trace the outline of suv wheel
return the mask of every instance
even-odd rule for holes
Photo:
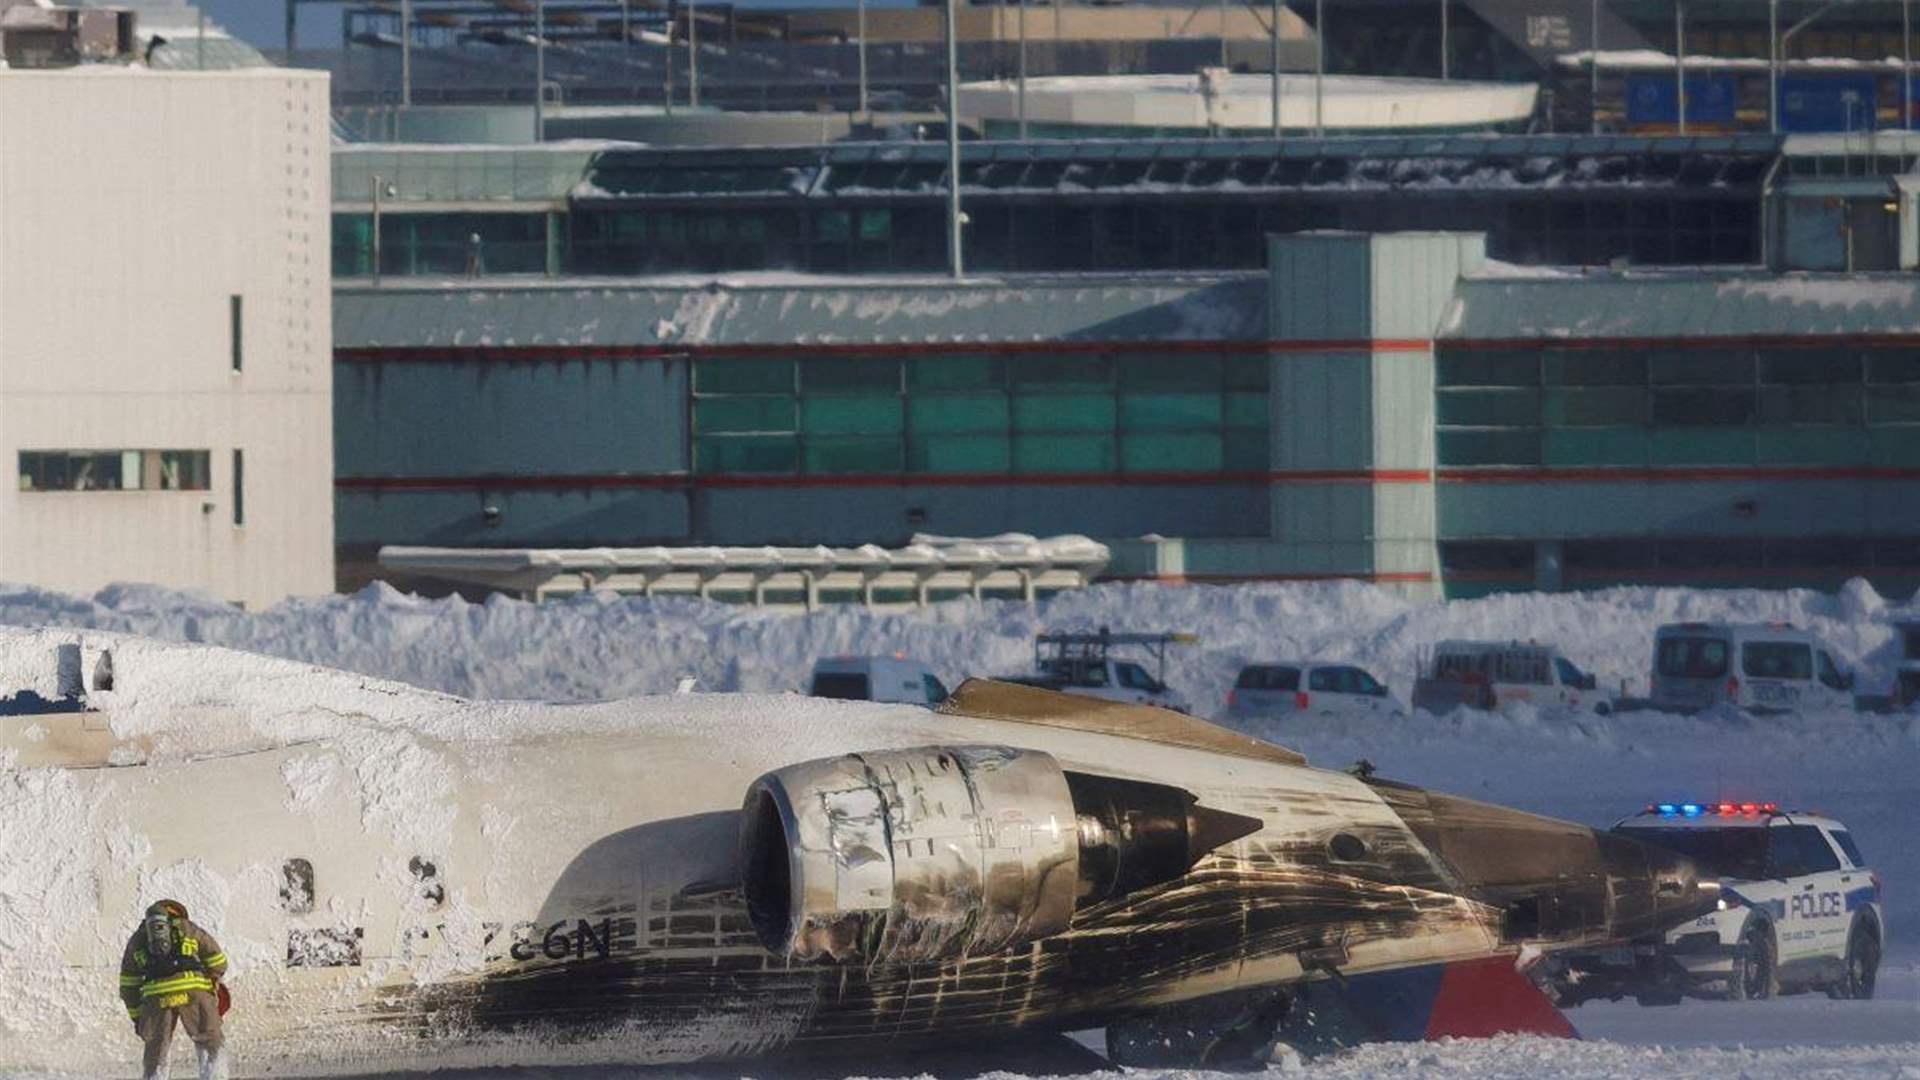
[[[1741,942],[1742,948],[1729,979],[1727,996],[1729,1000],[1759,1000],[1772,997],[1776,990],[1773,940],[1769,927],[1764,923],[1754,920],[1743,932]]]
[[[1872,998],[1875,988],[1881,950],[1878,936],[1872,926],[1864,920],[1857,920],[1849,936],[1845,961],[1846,967],[1840,981],[1828,988],[1829,996],[1836,999],[1868,1000]]]

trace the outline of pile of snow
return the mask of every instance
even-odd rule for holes
[[[1361,664],[1406,697],[1420,648],[1447,638],[1525,640],[1556,644],[1611,692],[1645,695],[1655,627],[1677,621],[1789,622],[1819,634],[1859,673],[1862,692],[1887,688],[1894,668],[1894,621],[1920,617],[1920,604],[1891,604],[1858,580],[1833,595],[1809,591],[1719,591],[1625,588],[1590,593],[1506,594],[1470,601],[1422,603],[1358,582],[1209,586],[1112,584],[1060,594],[1032,609],[1017,600],[953,600],[919,611],[877,612],[856,606],[832,607],[805,616],[675,597],[646,598],[591,594],[536,605],[496,595],[483,603],[409,596],[377,583],[353,595],[290,601],[264,612],[246,613],[213,599],[141,586],[113,586],[89,598],[0,586],[0,625],[99,628],[166,640],[203,642],[339,668],[480,699],[603,700],[671,691],[681,676],[694,675],[707,690],[779,691],[801,689],[819,656],[905,653],[928,663],[951,683],[965,676],[1024,672],[1032,666],[1032,636],[1042,630],[1189,631],[1201,641],[1169,651],[1167,680],[1204,714],[1219,710],[1241,664],[1282,659],[1335,659]]]

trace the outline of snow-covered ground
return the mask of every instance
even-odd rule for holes
[[[1238,667],[1248,661],[1306,657],[1354,660],[1405,694],[1418,648],[1447,636],[1553,641],[1612,689],[1643,694],[1654,626],[1684,619],[1793,622],[1823,635],[1872,691],[1891,680],[1894,619],[1920,617],[1915,601],[1887,602],[1858,582],[1837,593],[1625,589],[1581,595],[1515,595],[1440,604],[1416,603],[1365,584],[1214,586],[1110,585],[1062,595],[1033,610],[1016,602],[949,602],[921,612],[885,614],[847,607],[797,616],[667,597],[653,600],[590,596],[555,602],[419,600],[376,585],[353,596],[296,601],[257,614],[154,588],[116,587],[88,599],[0,587],[0,625],[96,628],[171,640],[215,643],[484,699],[605,700],[667,691],[689,673],[707,690],[797,689],[818,655],[907,651],[949,677],[1022,671],[1031,663],[1031,635],[1044,627],[1190,631],[1202,640],[1171,655],[1167,678],[1204,712],[1218,709]],[[1654,799],[1735,797],[1824,810],[1847,822],[1886,882],[1891,942],[1878,1001],[1836,1003],[1815,995],[1744,1005],[1694,1001],[1668,1010],[1592,1003],[1569,1014],[1590,1040],[1575,1046],[1522,1039],[1376,1048],[1304,1064],[1307,1076],[1795,1077],[1864,1076],[1920,1080],[1920,950],[1910,928],[1920,927],[1920,717],[1835,714],[1756,719],[1726,713],[1686,719],[1649,713],[1577,718],[1529,713],[1350,723],[1308,721],[1259,731],[1333,768],[1367,757],[1386,775],[1603,826]],[[370,683],[352,689],[353,705],[381,722],[463,730],[476,723],[510,723],[521,709],[471,707],[438,695],[404,696]],[[238,698],[265,703],[297,670],[207,651],[136,650]],[[0,633],[0,686],[45,682],[44,637],[29,650]]]

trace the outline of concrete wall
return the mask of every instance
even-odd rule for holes
[[[327,79],[323,74],[277,69],[200,73],[87,67],[63,71],[0,71],[0,467],[16,469],[19,450],[207,450],[212,464],[211,491],[23,491],[0,484],[0,579],[84,592],[120,580],[199,589],[252,607],[333,588]],[[243,366],[231,367],[230,296],[242,296]],[[234,525],[233,449],[244,451],[245,524]]]
[[[1371,576],[1421,593],[1436,589],[1432,340],[1460,277],[1484,263],[1484,238],[1477,234],[1313,234],[1275,236],[1270,242],[1272,338],[1277,342],[1270,371],[1274,484],[1271,494],[1271,534],[1295,574]]]

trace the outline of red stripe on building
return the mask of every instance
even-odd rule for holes
[[[1574,467],[1488,467],[1438,469],[1437,478],[1444,483],[1663,482],[1714,482],[1755,480],[1813,481],[1826,480],[1920,480],[1920,468],[1871,466],[1689,466],[1667,467],[1610,466]]]
[[[1429,483],[1433,477],[1424,470],[1352,470],[1231,471],[1227,472],[1179,471],[1121,473],[761,475],[750,474],[694,475],[684,474],[557,474],[460,476],[340,477],[335,480],[336,489],[361,491],[645,489],[709,488],[714,489],[932,487],[987,487],[1238,486],[1279,483]]]
[[[1814,348],[1843,346],[1920,348],[1920,333],[1833,333],[1826,334],[1631,336],[1625,337],[1564,337],[1542,336],[1515,338],[1446,338],[1434,342],[1437,347],[1466,349],[1523,351],[1542,350],[1755,348]]]
[[[1417,583],[1435,581],[1435,574],[1429,571],[1358,571],[1350,572],[1221,574],[1195,573],[1144,575],[1110,575],[1105,580],[1128,581],[1146,581],[1176,584],[1223,584],[1269,582],[1311,582],[1352,580],[1376,583]]]
[[[439,345],[336,347],[334,361],[355,364],[486,361],[507,362],[619,361],[676,358],[712,358],[812,356],[892,358],[910,355],[1048,355],[1126,352],[1170,354],[1364,352],[1427,353],[1434,343],[1426,339],[1344,339],[1268,340],[1187,340],[966,342],[830,343],[733,343],[713,345],[633,344],[523,345]]]

